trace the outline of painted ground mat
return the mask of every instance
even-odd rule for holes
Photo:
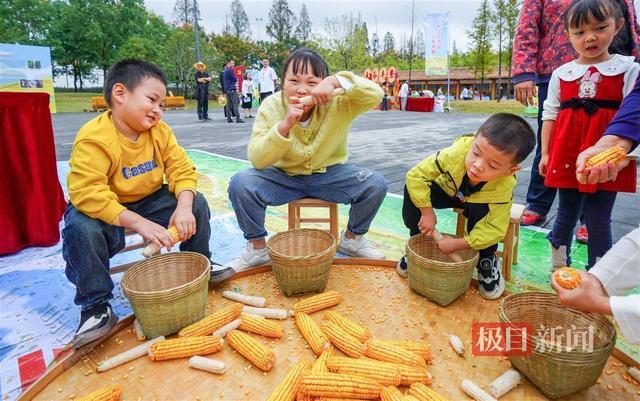
[[[13,400],[42,374],[72,338],[78,323],[78,308],[73,304],[74,288],[64,276],[64,265],[60,244],[46,248],[28,248],[18,253],[0,258],[0,297],[2,304],[0,311],[0,392],[3,400]],[[212,260],[222,264],[240,253],[245,244],[227,195],[227,185],[233,174],[251,165],[247,162],[190,149],[188,153],[196,165],[199,175],[198,190],[206,196],[211,209],[212,236],[211,240]],[[519,264],[512,266],[512,279],[506,288],[511,291],[538,290],[551,291],[548,281],[550,261],[550,253],[545,231],[523,227],[520,232]],[[408,234],[401,217],[402,197],[390,194],[386,198],[375,219],[367,238],[390,259],[396,260],[403,254]],[[417,318],[412,321],[423,335],[432,333],[429,328],[439,324],[436,317],[451,311],[452,322],[473,315],[457,307],[440,308],[424,300],[425,310],[438,311],[421,323]],[[282,206],[267,209],[266,227],[271,235],[287,229],[287,207]],[[119,285],[122,274],[112,276],[117,285],[114,291],[114,310],[120,317],[129,316],[131,309]],[[439,231],[454,233],[456,216],[451,210],[437,211]],[[572,252],[575,268],[583,268],[586,261],[586,247],[575,242]],[[617,347],[640,362],[640,347],[630,345],[619,336]],[[139,250],[117,255],[111,261],[112,265],[143,259]],[[406,280],[395,279],[395,272],[391,270],[384,273],[397,286],[404,288],[400,293],[407,294]],[[346,226],[349,206],[341,205],[339,209],[341,230]],[[60,162],[57,167],[63,188],[69,164]],[[422,309],[414,302],[406,302],[403,314],[407,316],[413,315],[412,309]],[[49,394],[56,399],[66,399],[72,394],[63,389],[61,393]],[[246,373],[246,384],[252,383],[257,372],[253,369]],[[400,300],[397,294],[393,294],[381,304]],[[373,298],[368,307],[370,313],[376,313]],[[148,394],[140,393],[141,399],[154,399]],[[125,393],[127,399],[136,399],[133,393]],[[224,399],[235,399],[230,390]],[[388,321],[404,325],[402,321],[394,318]],[[238,397],[245,392],[238,388],[235,393]],[[144,388],[152,388],[154,382],[150,381]],[[198,382],[198,378],[180,384]],[[285,375],[283,368],[276,376]],[[208,394],[206,399],[219,398]],[[496,313],[491,321],[498,322]],[[470,328],[465,337],[470,340]],[[593,399],[605,399],[595,394]],[[130,242],[142,241],[133,237]],[[176,396],[167,399],[182,399]],[[322,211],[311,211],[312,215]],[[290,366],[293,360],[287,360]]]

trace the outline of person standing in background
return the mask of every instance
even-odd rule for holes
[[[235,69],[234,71],[235,61],[232,59],[228,59],[225,70],[223,74],[223,83],[224,91],[227,97],[229,110],[229,114],[227,117],[227,122],[232,124],[232,115],[236,117],[236,123],[244,123],[245,121],[240,118],[238,109],[239,99],[237,84],[238,79],[235,75]]]
[[[407,98],[409,94],[409,89],[408,82],[406,81],[404,82],[403,82],[398,93],[398,97],[400,98],[400,107],[401,111],[406,111],[406,108]]]
[[[198,70],[195,74],[196,88],[197,109],[198,119],[200,121],[211,120],[208,116],[208,106],[209,84],[212,79],[206,71],[206,66],[203,62],[199,61],[193,65]]]
[[[259,75],[260,99],[260,104],[267,97],[275,92],[276,82],[278,78],[276,73],[274,69],[269,66],[269,59],[263,59],[262,62],[263,68],[260,70]]]
[[[246,73],[242,85],[242,97],[243,101],[242,103],[242,107],[244,111],[244,118],[254,118],[251,114],[252,110],[253,94],[254,94],[255,86],[254,82],[252,81],[252,77],[250,73]]]

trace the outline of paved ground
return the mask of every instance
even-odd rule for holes
[[[349,141],[350,161],[381,172],[390,184],[390,192],[401,194],[407,170],[431,153],[450,144],[455,137],[461,134],[473,132],[488,116],[457,113],[412,113],[370,111],[363,115],[353,124]],[[205,123],[197,121],[195,112],[167,112],[163,118],[174,130],[180,144],[186,148],[198,149],[246,160],[246,147],[250,134],[253,120],[249,119],[246,124],[227,123],[220,108],[209,113],[213,120]],[[81,113],[63,113],[54,115],[53,120],[58,160],[68,160],[73,140],[78,129],[97,114]],[[614,241],[640,225],[639,194],[619,194],[613,215],[613,229]],[[530,172],[532,156],[525,161],[523,170],[518,175],[518,185],[515,192],[516,202],[524,203]],[[555,214],[555,209],[542,227],[551,228]],[[536,120],[527,119],[536,130]]]

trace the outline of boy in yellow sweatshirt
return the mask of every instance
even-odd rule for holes
[[[504,281],[499,260],[495,254],[498,242],[505,236],[508,225],[513,193],[516,183],[515,173],[521,169],[520,163],[528,156],[535,146],[535,136],[529,124],[521,118],[511,114],[499,113],[492,116],[482,124],[474,136],[461,136],[450,146],[425,159],[408,172],[404,189],[403,220],[411,235],[431,235],[437,222],[433,208],[460,208],[467,219],[467,234],[462,238],[446,237],[438,242],[439,249],[446,254],[469,248],[479,250],[478,272],[479,292],[485,299],[496,299],[504,292]],[[407,273],[406,257],[402,257],[396,267],[400,275],[406,277]]]
[[[210,214],[207,202],[203,195],[196,192],[196,176],[195,167],[178,144],[170,127],[160,119],[162,115],[161,105],[165,97],[167,81],[163,72],[153,64],[139,60],[122,60],[111,67],[105,80],[104,95],[110,110],[86,123],[78,132],[71,153],[68,186],[70,201],[65,212],[65,226],[63,230],[63,255],[66,262],[65,275],[76,287],[75,303],[81,306],[80,324],[72,343],[76,348],[106,335],[118,320],[109,303],[114,285],[109,273],[109,259],[125,246],[124,235],[125,228],[135,231],[146,240],[170,249],[173,241],[165,228],[173,224],[177,227],[181,241],[180,250],[197,252],[209,258]]]

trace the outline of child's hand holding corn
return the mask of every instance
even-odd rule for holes
[[[418,227],[421,233],[426,236],[430,236],[433,231],[437,222],[437,219],[434,212],[433,213],[433,208],[421,208],[420,210],[422,215],[418,223]]]
[[[176,226],[177,229],[180,236],[180,241],[186,241],[194,235],[196,231],[196,221],[192,211],[194,195],[192,191],[185,190],[178,193],[178,203],[176,208],[169,221],[169,227]]]

